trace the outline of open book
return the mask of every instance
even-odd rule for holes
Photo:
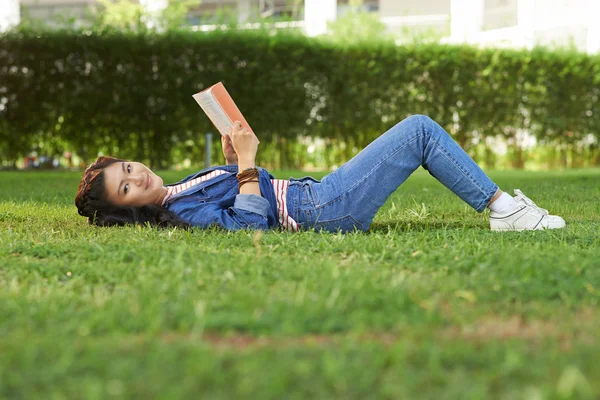
[[[243,127],[254,133],[227,91],[222,83],[222,81],[192,96],[200,106],[209,118],[221,135],[228,136],[231,129],[235,121],[240,121]]]

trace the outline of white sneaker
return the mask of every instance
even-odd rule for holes
[[[491,230],[500,231],[512,231],[533,230],[556,229],[565,227],[565,221],[559,216],[550,215],[547,210],[539,207],[530,199],[523,194],[520,190],[516,189],[514,199],[517,204],[515,209],[505,214],[499,214],[490,210],[490,224]]]

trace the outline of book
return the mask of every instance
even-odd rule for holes
[[[221,81],[200,92],[192,96],[205,113],[222,136],[228,136],[231,129],[235,121],[240,121],[243,127],[254,133],[246,120],[225,88]]]

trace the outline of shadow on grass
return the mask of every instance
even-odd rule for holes
[[[477,221],[409,221],[400,220],[396,221],[374,222],[366,233],[410,232],[409,231],[415,232],[415,231],[419,232],[439,230],[489,230],[489,226]]]

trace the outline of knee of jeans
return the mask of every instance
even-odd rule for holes
[[[416,114],[405,118],[396,124],[393,128],[398,128],[398,131],[408,134],[415,131],[420,129],[423,125],[424,118],[428,118],[424,115]]]
[[[418,122],[423,133],[431,138],[432,137],[438,140],[442,136],[449,135],[446,130],[440,127],[442,129],[435,129],[436,125],[440,125],[434,120],[429,116],[418,114],[411,117],[415,117],[415,121],[419,121]]]
[[[431,120],[431,118],[426,115],[420,114],[415,114],[406,118],[406,121],[410,121],[416,123],[421,123],[425,121]]]
[[[406,121],[414,125],[418,129],[423,132],[425,132],[431,126],[431,122],[433,121],[430,117],[422,114],[415,114],[406,118],[405,121]]]

